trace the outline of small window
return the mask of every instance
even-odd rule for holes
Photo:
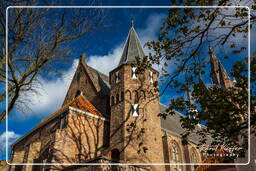
[[[115,83],[121,82],[120,81],[120,74],[118,70],[115,74]]]
[[[119,94],[117,94],[116,97],[116,104],[119,103]]]
[[[126,93],[126,99],[132,100],[130,99],[132,99],[132,95],[130,90],[126,90],[125,95]]]
[[[115,104],[114,97],[113,95],[111,98],[111,105],[113,106]]]
[[[120,153],[118,149],[115,149],[111,150],[111,158],[113,162],[119,162],[120,160]]]
[[[138,102],[139,100],[139,96],[137,91],[135,90],[134,89],[133,94],[134,102]]]
[[[132,104],[132,113],[133,117],[138,117],[139,113],[137,112],[139,112],[138,105],[139,104]]]
[[[77,97],[83,93],[79,90],[77,90],[75,97]]]
[[[136,69],[137,71],[136,67],[132,67],[131,74],[131,78],[133,79],[137,79]]]
[[[151,70],[149,73],[149,77],[150,83],[153,83],[153,72]]]
[[[124,92],[122,90],[121,95],[121,101],[124,101]]]

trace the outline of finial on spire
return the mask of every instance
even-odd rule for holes
[[[86,62],[86,53],[83,53],[80,57],[80,61],[83,62],[87,63]]]
[[[131,27],[134,27],[134,21],[135,20],[131,19]]]
[[[209,54],[212,54],[213,52],[211,45],[210,47],[209,45],[208,50]]]

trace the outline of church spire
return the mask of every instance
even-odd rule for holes
[[[131,23],[131,27],[127,38],[125,43],[123,51],[119,64],[119,66],[123,64],[130,64],[136,62],[136,57],[143,58],[145,55],[140,41],[136,32],[134,28],[134,23],[132,19]]]
[[[233,82],[230,79],[225,69],[219,60],[216,55],[213,51],[211,47],[209,47],[209,51],[211,67],[211,77],[213,84],[214,84],[223,88],[229,88],[233,86]]]

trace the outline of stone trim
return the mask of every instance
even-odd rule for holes
[[[88,116],[91,117],[98,119],[100,119],[104,121],[109,121],[105,118],[100,116],[87,112],[84,111],[77,108],[76,108],[69,106],[68,108],[69,110],[77,112]]]

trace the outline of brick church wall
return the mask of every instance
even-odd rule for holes
[[[56,132],[56,141],[54,145],[55,153],[55,157],[52,162],[65,163],[82,163],[84,162],[100,156],[105,144],[103,140],[104,130],[104,123],[109,121],[104,121],[100,119],[94,118],[80,112],[84,111],[77,111],[71,110],[67,116],[68,120],[68,124],[66,128],[62,130]]]

